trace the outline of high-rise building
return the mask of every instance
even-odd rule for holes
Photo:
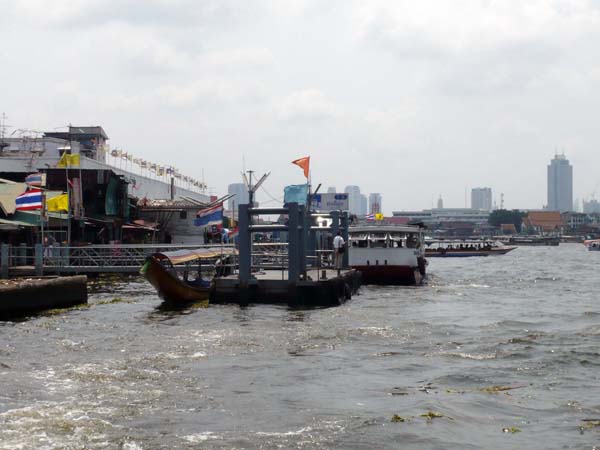
[[[547,167],[547,210],[565,212],[573,210],[573,172],[572,167],[569,163],[564,154],[557,154]]]
[[[471,209],[488,211],[492,211],[492,192],[491,188],[487,187],[479,187],[471,189]]]
[[[337,191],[335,187],[331,186],[329,188],[328,186],[327,193],[337,193]]]
[[[349,206],[349,214],[361,215],[361,197],[360,188],[354,185],[350,185],[345,188],[344,192],[348,194]]]
[[[443,199],[442,198],[441,193],[440,195],[437,202],[437,208],[439,209],[443,209],[444,207]]]
[[[382,212],[382,195],[379,193],[371,193],[369,196],[369,214],[383,213]]]
[[[233,183],[228,186],[228,194],[234,194],[234,196],[228,200],[228,208],[231,212],[235,207],[236,211],[240,204],[248,204],[249,200],[248,192],[246,186],[242,183]]]
[[[367,215],[368,207],[368,199],[366,195],[364,194],[362,194],[360,195],[361,203],[359,215],[361,216],[365,216]]]

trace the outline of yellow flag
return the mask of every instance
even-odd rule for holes
[[[375,216],[375,220],[382,220],[384,219],[384,215],[381,213],[376,213]]]
[[[46,207],[47,211],[51,212],[68,211],[68,194],[62,194],[46,200]]]
[[[61,157],[56,166],[58,168],[64,168],[74,166],[79,166],[80,164],[80,155],[78,154],[69,154],[65,152]]]

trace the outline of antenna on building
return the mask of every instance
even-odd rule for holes
[[[500,197],[501,197],[500,205],[500,209],[503,210],[504,208],[504,193],[501,193]]]

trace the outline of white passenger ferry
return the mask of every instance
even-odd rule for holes
[[[424,230],[417,226],[373,225],[375,226],[365,226],[349,227],[349,266],[362,272],[362,279],[365,284],[383,284],[406,285],[420,284],[425,276],[426,263],[424,251]]]

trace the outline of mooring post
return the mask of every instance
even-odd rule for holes
[[[249,228],[250,225],[249,204],[240,204],[238,207],[238,232],[239,272],[239,287],[240,303],[247,304],[248,300],[248,286],[251,275],[251,264],[252,260],[251,249],[252,245],[251,232]]]
[[[8,278],[9,272],[9,251],[10,247],[9,244],[1,244],[0,249],[0,278],[4,279]]]
[[[289,203],[288,206],[289,211],[288,222],[288,281],[295,284],[298,280],[300,272],[300,255],[299,216],[299,207],[298,203]]]
[[[35,244],[34,256],[35,266],[35,273],[38,277],[43,275],[43,248],[42,244]]]
[[[349,245],[348,241],[349,233],[349,229],[348,231],[349,225],[348,214],[347,212],[343,212],[340,217],[342,236],[346,245],[346,251],[343,253],[342,264],[344,268],[347,268],[349,263]]]
[[[308,239],[308,231],[310,226],[307,227],[308,223],[308,218],[306,213],[307,209],[305,205],[299,205],[298,209],[299,219],[299,254],[298,261],[299,271],[299,275],[306,276],[306,259]]]

